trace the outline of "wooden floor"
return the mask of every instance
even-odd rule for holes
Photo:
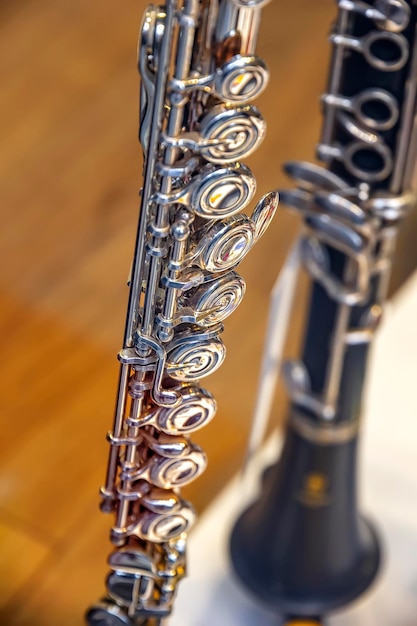
[[[0,284],[2,347],[1,405],[2,419],[0,491],[0,626],[81,626],[85,607],[102,594],[110,519],[98,512],[98,488],[103,479],[107,447],[104,436],[111,424],[117,373],[116,354],[120,347],[127,295],[126,280],[133,247],[142,161],[137,140],[138,80],[135,67],[135,48],[138,27],[145,4],[137,0],[89,2],[85,0],[16,0],[0,3],[0,63],[3,91],[0,103],[3,148],[0,155],[2,223],[0,234],[1,273]],[[259,194],[285,183],[279,167],[285,159],[312,158],[319,127],[318,98],[325,82],[327,51],[326,35],[335,6],[332,0],[275,0],[265,11],[259,51],[271,68],[272,84],[258,104],[269,124],[268,138],[249,163],[259,180]],[[186,492],[201,511],[242,461],[253,406],[269,291],[297,228],[296,218],[281,210],[269,232],[240,268],[248,283],[246,301],[227,323],[225,339],[229,354],[224,367],[206,382],[220,404],[216,421],[195,439],[208,450],[210,461],[207,473]],[[296,343],[303,300],[299,295],[289,345]],[[274,420],[281,414],[284,401],[282,391],[277,396]]]

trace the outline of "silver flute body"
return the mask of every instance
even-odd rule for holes
[[[225,318],[238,306],[245,292],[245,282],[234,270],[269,225],[279,200],[277,192],[269,193],[258,203],[250,218],[242,212],[254,196],[256,185],[250,169],[239,161],[256,149],[265,134],[265,122],[251,101],[263,91],[268,79],[267,67],[255,52],[262,2],[246,2],[242,0],[167,0],[164,6],[150,5],[145,14],[139,40],[139,69],[141,77],[140,127],[139,136],[144,155],[143,183],[136,244],[130,279],[130,292],[123,346],[119,354],[120,374],[113,429],[108,435],[110,449],[106,479],[101,491],[102,510],[115,516],[110,535],[114,548],[108,559],[110,571],[106,581],[106,598],[89,608],[86,618],[89,626],[156,625],[170,614],[179,580],[185,575],[186,536],[196,517],[192,505],[181,497],[180,488],[198,477],[206,467],[206,454],[188,438],[190,434],[207,424],[215,415],[216,403],[210,392],[200,386],[200,379],[215,371],[222,364],[226,350],[220,338]]]
[[[238,575],[254,594],[295,624],[306,618],[320,624],[322,615],[355,599],[370,585],[377,573],[380,560],[379,542],[373,525],[357,512],[356,461],[363,387],[370,345],[382,315],[398,231],[405,215],[416,205],[417,95],[417,3],[413,0],[338,0],[338,14],[330,36],[332,54],[327,91],[322,97],[323,125],[316,156],[324,165],[294,162],[285,165],[286,172],[296,181],[298,188],[281,192],[281,201],[299,213],[304,224],[300,247],[302,263],[312,281],[301,359],[285,363],[283,373],[291,402],[281,460],[267,472],[259,500],[240,516],[232,534],[232,558]]]

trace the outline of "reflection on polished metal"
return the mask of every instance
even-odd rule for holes
[[[222,322],[236,309],[245,294],[245,281],[233,270],[262,235],[273,217],[278,201],[278,192],[270,192],[260,201],[250,217],[241,212],[253,199],[257,183],[248,167],[238,161],[255,150],[265,135],[265,122],[250,101],[262,92],[269,81],[266,66],[255,52],[262,0],[166,0],[165,6],[150,6],[145,13],[139,44],[139,70],[141,75],[140,138],[144,154],[144,175],[138,232],[131,276],[128,312],[123,346],[119,354],[120,378],[113,430],[108,435],[110,450],[106,481],[101,490],[102,510],[116,516],[110,537],[116,549],[110,556],[106,598],[89,609],[86,618],[89,626],[155,626],[171,612],[178,582],[185,574],[186,535],[196,517],[192,505],[182,499],[179,489],[201,475],[207,463],[204,451],[188,439],[190,434],[207,424],[215,414],[217,404],[209,392],[199,386],[199,380],[215,371],[225,359],[225,348],[219,336],[223,329]]]
[[[266,472],[260,499],[239,517],[232,536],[232,558],[239,577],[259,598],[288,618],[288,624],[320,623],[320,616],[355,599],[372,583],[379,566],[379,543],[372,525],[359,514],[356,499],[356,457],[362,392],[369,348],[382,315],[397,234],[405,214],[416,205],[417,97],[417,3],[413,0],[338,0],[338,16],[330,39],[333,49],[328,90],[322,98],[324,122],[317,154],[327,167],[303,163],[287,163],[285,170],[296,182],[298,188],[281,192],[281,199],[301,216],[304,224],[300,247],[302,263],[311,280],[311,296],[307,317],[302,358],[285,363],[283,373],[291,404],[281,460]]]

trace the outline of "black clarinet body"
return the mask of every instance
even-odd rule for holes
[[[415,205],[416,91],[417,56],[416,39],[417,4],[413,1],[393,0],[366,2],[338,0],[338,15],[331,33],[332,57],[327,92],[322,96],[323,124],[317,155],[324,166],[301,163],[287,163],[286,172],[297,181],[297,189],[281,192],[282,201],[301,215],[305,226],[301,238],[302,262],[312,281],[301,360],[285,363],[283,373],[291,401],[282,454],[277,464],[266,471],[258,500],[240,516],[231,537],[231,556],[237,575],[255,596],[289,620],[309,619],[318,624],[324,614],[357,598],[373,582],[380,564],[379,541],[373,525],[360,514],[357,499],[357,460],[361,402],[370,345],[382,314],[398,228],[405,215]]]

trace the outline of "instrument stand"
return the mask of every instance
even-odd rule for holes
[[[417,272],[405,285],[392,303],[387,306],[385,319],[379,331],[372,350],[372,362],[368,378],[361,445],[360,492],[363,511],[376,522],[383,542],[383,566],[375,584],[354,604],[343,610],[326,617],[326,626],[414,626],[417,619],[417,324]],[[278,626],[277,616],[257,604],[234,578],[229,565],[229,539],[231,530],[240,511],[244,509],[251,497],[243,494],[254,493],[263,467],[276,460],[280,444],[279,435],[274,435],[259,454],[250,471],[249,486],[236,478],[228,485],[201,517],[190,537],[188,552],[188,578],[181,583],[174,613],[169,626]]]

